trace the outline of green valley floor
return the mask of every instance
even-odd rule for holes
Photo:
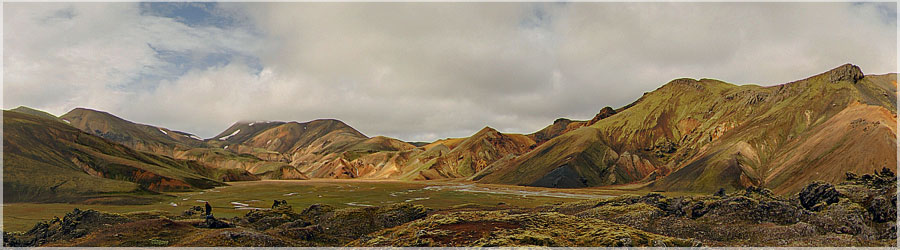
[[[406,182],[321,180],[234,182],[229,186],[188,193],[170,193],[171,199],[157,204],[134,206],[71,204],[4,204],[4,246],[386,246],[896,246],[896,177],[892,171],[885,169],[874,174],[859,175],[848,173],[844,182],[834,185],[821,182],[810,183],[799,192],[789,196],[777,196],[769,189],[751,187],[741,191],[694,195],[649,193],[594,189],[557,189],[475,184],[460,182]],[[213,205],[213,217],[203,216],[200,205],[207,201]]]

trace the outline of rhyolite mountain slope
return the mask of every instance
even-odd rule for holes
[[[409,150],[416,147],[411,144],[391,138],[380,136],[370,138],[341,121],[332,119],[321,119],[302,123],[294,122],[240,122],[236,123],[218,135],[208,140],[207,143],[236,153],[253,155],[265,160],[288,163],[306,175],[317,178],[356,178],[360,176],[358,170],[351,170],[340,162],[356,159],[365,155],[383,151]]]
[[[39,110],[24,106],[19,106],[19,107],[12,109],[8,110],[10,111],[22,113],[40,117],[56,121],[65,122],[58,117],[47,112]]]
[[[34,202],[138,203],[152,201],[156,191],[182,191],[209,188],[225,184],[216,180],[223,175],[236,174],[209,168],[191,161],[181,161],[158,155],[136,151],[127,147],[81,131],[64,123],[45,117],[10,111],[3,111],[3,196],[5,202],[29,201]]]
[[[295,168],[284,162],[275,162],[267,161],[251,154],[243,154],[238,152],[226,150],[210,144],[198,137],[192,134],[154,126],[134,123],[105,112],[81,108],[77,108],[61,116],[62,120],[79,129],[140,151],[172,157],[176,159],[192,160],[211,168],[226,170],[234,172],[247,171],[253,175],[234,175],[224,176],[223,181],[255,180],[264,179],[306,179],[309,178]]]
[[[202,146],[202,139],[194,135],[188,133],[147,125],[134,123],[105,112],[82,108],[76,108],[59,117],[75,127],[87,132],[130,147],[137,150],[172,156],[176,150],[184,150],[189,148]]]
[[[381,148],[384,150],[371,150],[366,153],[361,151],[345,151],[318,162],[306,163],[304,168],[312,177],[329,178],[357,178],[380,179],[424,180],[443,179],[455,179],[469,177],[496,161],[517,156],[529,150],[535,143],[532,139],[524,135],[516,134],[503,134],[488,126],[469,137],[440,140],[421,147],[416,147],[403,143],[404,147],[399,149]]]
[[[489,127],[485,127],[473,135],[462,140],[451,149],[448,147],[444,150],[441,153],[429,167],[423,169],[418,173],[422,179],[436,179],[469,177],[482,170],[492,163],[505,157],[514,157],[530,150],[531,146],[535,145],[535,141],[527,136],[518,134],[503,134],[494,129]]]
[[[779,193],[789,193],[814,180],[836,182],[843,178],[844,172],[871,172],[886,166],[896,166],[896,74],[865,76],[857,66],[847,64],[810,78],[776,86],[735,85],[712,79],[676,79],[645,95],[636,102],[614,114],[593,124],[552,138],[521,157],[496,164],[473,178],[481,182],[558,187],[597,186],[646,182],[647,189],[664,191],[712,192],[720,188],[731,190],[751,186],[768,187]]]
[[[426,180],[469,177],[499,159],[515,157],[533,148],[536,144],[532,136],[513,134],[503,134],[491,128],[486,128],[470,137],[442,140],[420,147],[396,139],[380,136],[370,138],[343,122],[332,119],[321,119],[302,123],[270,121],[237,122],[215,137],[206,140],[180,141],[164,136],[169,134],[165,128],[133,123],[104,112],[78,108],[63,116],[64,120],[85,131],[126,145],[138,150],[170,156],[179,159],[194,160],[211,168],[232,169],[244,169],[260,179],[354,178]]]
[[[528,135],[528,137],[540,144],[560,135],[573,131],[579,128],[589,126],[594,124],[598,121],[611,116],[618,112],[610,107],[605,107],[599,111],[592,120],[583,121],[575,121],[564,118],[560,118],[556,120],[550,125],[534,133]]]
[[[410,144],[394,139],[383,137],[369,138],[350,126],[338,120],[330,119],[321,119],[302,123],[294,122],[240,122],[236,123],[218,135],[208,140],[209,144],[225,147],[238,153],[251,154],[272,161],[295,162],[312,162],[332,153],[345,152],[360,152],[407,149],[415,147]]]

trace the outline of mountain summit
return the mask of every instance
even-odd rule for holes
[[[861,79],[865,77],[865,76],[859,67],[848,63],[840,66],[820,75],[823,76],[827,76],[828,82],[835,83],[841,81],[847,81],[855,83]]]

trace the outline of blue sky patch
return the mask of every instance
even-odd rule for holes
[[[227,28],[236,25],[236,20],[231,16],[221,14],[217,9],[217,3],[210,2],[198,3],[176,2],[151,2],[140,4],[140,10],[142,15],[147,15],[171,18],[176,21],[192,27],[203,26],[214,26],[220,28]]]
[[[139,74],[126,83],[116,86],[116,88],[129,89],[155,89],[161,80],[174,81],[192,70],[204,70],[216,67],[223,67],[233,62],[242,63],[255,70],[256,75],[263,70],[259,58],[252,55],[248,55],[226,48],[211,47],[201,51],[191,50],[174,50],[169,48],[164,44],[155,44],[147,43],[147,45],[164,64],[144,67]],[[219,9],[217,3],[151,2],[139,4],[141,15],[168,18],[193,28],[213,27],[225,30],[246,29],[252,33],[256,30],[251,27],[242,26],[237,14]]]

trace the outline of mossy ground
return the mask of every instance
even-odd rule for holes
[[[42,221],[26,233],[5,233],[7,246],[341,246],[590,246],[896,246],[896,178],[889,169],[875,175],[867,174],[860,177],[848,174],[847,181],[835,186],[821,182],[811,183],[799,193],[791,197],[778,196],[765,188],[748,188],[742,191],[692,196],[667,196],[655,193],[641,195],[629,194],[613,197],[555,203],[549,200],[502,204],[495,198],[469,196],[461,199],[441,198],[437,210],[414,202],[427,200],[386,200],[382,203],[361,207],[364,203],[345,204],[341,207],[322,204],[305,205],[300,198],[284,198],[287,202],[270,203],[259,201],[252,204],[265,203],[270,209],[252,210],[232,217],[213,211],[219,219],[203,218],[199,206],[180,213],[157,210],[122,213],[101,213],[90,210],[75,210],[64,217]],[[359,195],[391,190],[382,182],[343,181],[311,182],[306,185],[336,201],[360,200]],[[436,197],[467,192],[423,186],[417,190],[409,187],[420,183],[396,182],[394,188],[387,196],[402,199],[401,193],[429,194]],[[270,195],[282,193],[270,182],[258,182],[244,187],[241,191],[267,189]],[[211,199],[229,194],[226,189],[207,190]],[[252,205],[235,202],[235,209]],[[455,205],[439,206],[449,201],[457,201]],[[283,197],[303,196],[296,192]],[[536,194],[523,189],[519,194]]]
[[[285,200],[296,207],[304,207],[318,203],[331,205],[339,208],[370,205],[375,206],[396,203],[420,204],[433,209],[441,209],[463,204],[473,204],[487,206],[492,206],[503,203],[513,206],[532,207],[540,205],[574,201],[578,199],[530,195],[478,193],[448,190],[424,189],[429,186],[454,185],[458,183],[435,183],[413,182],[317,179],[315,180],[283,181],[279,180],[242,182],[232,182],[227,186],[195,192],[165,193],[173,196],[147,205],[125,205],[50,203],[5,203],[3,213],[3,230],[14,231],[25,231],[36,223],[70,211],[75,208],[92,209],[104,212],[123,213],[138,211],[156,210],[177,214],[191,206],[202,205],[204,200],[210,202],[217,217],[228,218],[244,215],[248,210],[230,202],[248,204],[246,207],[265,208],[272,206],[272,200]],[[542,189],[527,187],[504,187],[497,185],[482,185],[489,190],[502,188],[529,191],[538,191]],[[577,194],[603,194],[602,190],[567,190]]]
[[[408,246],[423,247],[446,246],[469,246],[486,247],[509,246],[547,246],[552,247],[575,246],[589,247],[604,246],[693,246],[700,243],[689,240],[673,238],[646,232],[623,225],[597,219],[579,218],[554,212],[516,213],[509,211],[473,212],[458,212],[446,214],[439,214],[398,227],[382,231],[372,235],[370,239],[351,242],[350,246]]]

